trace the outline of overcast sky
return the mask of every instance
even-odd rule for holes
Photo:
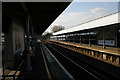
[[[73,27],[80,24],[88,21],[93,20],[100,17],[113,13],[117,12],[118,10],[118,2],[79,2],[79,1],[77,2],[75,1],[71,3],[68,7],[69,8],[66,8],[60,16],[53,22],[45,32],[51,32],[51,28],[55,25],[61,25],[65,27],[65,29],[72,27]]]

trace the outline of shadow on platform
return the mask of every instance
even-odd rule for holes
[[[25,71],[25,62],[24,64],[22,68],[23,68],[23,70],[20,75],[20,76],[23,76],[22,79],[21,78],[21,77],[18,79],[17,80],[45,80],[49,80],[48,77],[45,66],[44,62],[40,49],[41,48],[37,45],[35,53],[35,56],[31,56],[31,59],[32,71]]]

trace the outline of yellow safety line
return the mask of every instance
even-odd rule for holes
[[[45,65],[48,76],[49,80],[53,80],[51,78],[50,72],[48,68],[46,60],[43,52],[42,47],[41,49],[42,53]]]

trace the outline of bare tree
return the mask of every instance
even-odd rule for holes
[[[49,39],[52,35],[52,33],[46,32],[45,32],[43,36],[42,34],[39,38],[42,40],[46,40]]]
[[[52,35],[52,33],[49,33],[49,32],[45,35],[48,40]]]
[[[62,26],[59,26],[55,25],[52,29],[53,34],[55,32],[61,31],[59,30],[63,30],[66,29]]]

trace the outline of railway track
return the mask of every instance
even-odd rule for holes
[[[116,80],[117,80],[117,79],[108,73],[105,72],[100,70],[92,65],[81,60],[79,54],[73,51],[63,48],[62,48],[59,46],[52,44],[47,44],[49,43],[45,44],[48,48],[53,54],[60,62],[70,73],[75,79],[76,80],[114,80],[112,79]]]

